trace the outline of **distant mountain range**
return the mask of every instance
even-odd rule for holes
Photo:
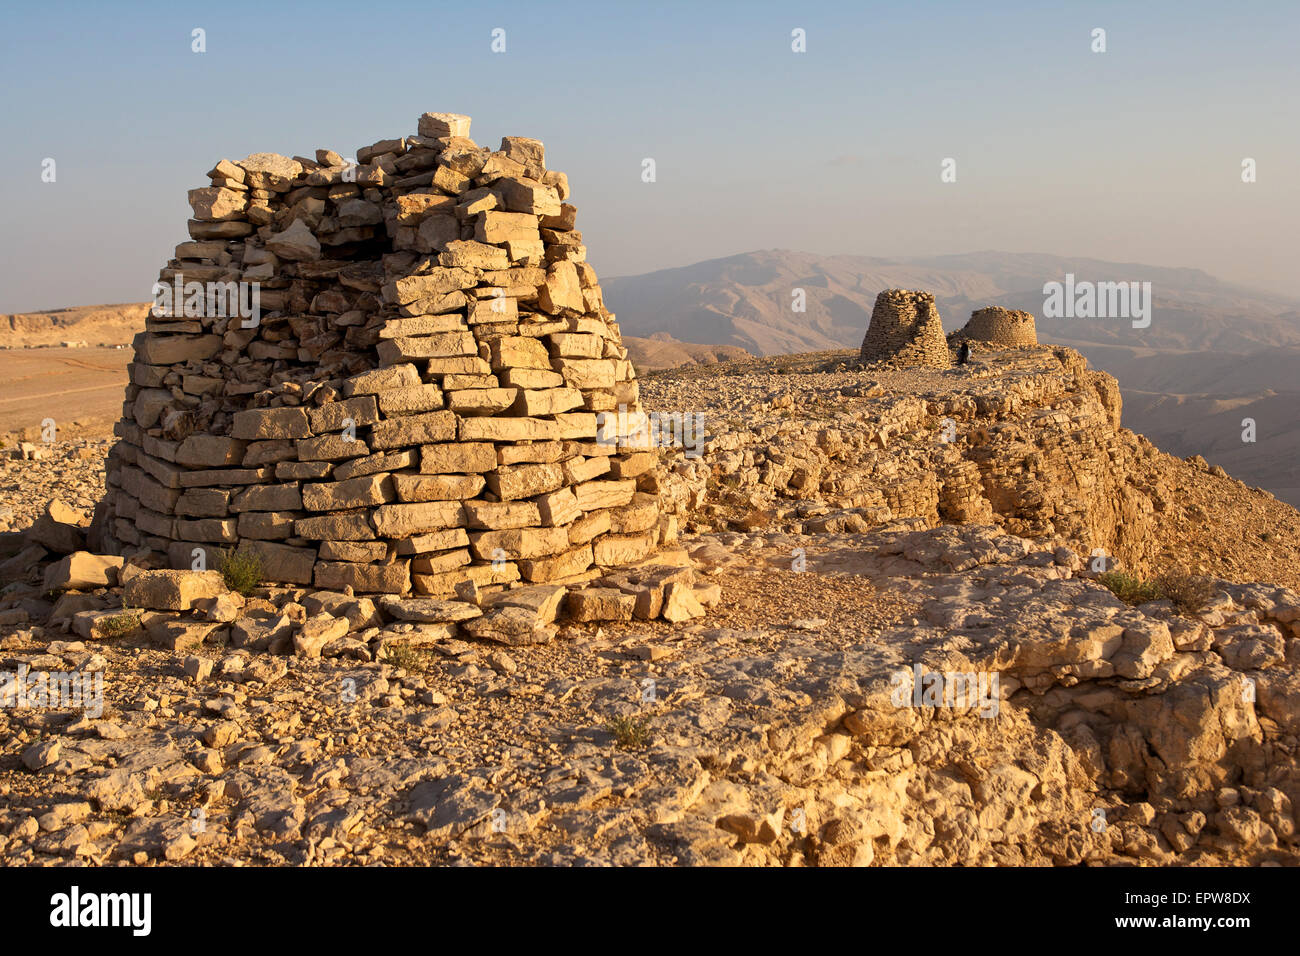
[[[663,332],[649,338],[622,335],[622,340],[635,367],[643,372],[694,364],[708,364],[745,359],[753,356],[746,349],[736,346],[689,343],[679,342]]]
[[[1201,271],[1045,255],[992,252],[896,259],[764,250],[636,276],[604,279],[605,302],[617,315],[624,337],[672,339],[684,344],[731,345],[763,355],[859,347],[877,294],[888,287],[933,291],[947,332],[962,326],[974,310],[992,304],[1035,314],[1040,341],[1070,345],[1119,379],[1125,403],[1124,425],[1146,435],[1164,450],[1184,457],[1199,454],[1245,481],[1300,506],[1300,301],[1223,282]],[[1124,319],[1045,318],[1043,284],[1063,281],[1067,272],[1082,282],[1150,281],[1154,305],[1150,327],[1138,330]],[[1255,420],[1255,443],[1241,441],[1245,418]],[[804,289],[806,312],[792,310],[794,289]]]
[[[1124,401],[1123,422],[1128,427],[1147,436],[1164,450],[1183,456],[1198,454],[1249,484],[1266,488],[1283,500],[1300,508],[1300,374],[1300,346],[1278,347],[1242,354],[1219,352],[1167,352],[1089,346],[1079,345],[1092,364],[1116,375]],[[1254,442],[1244,441],[1246,419],[1254,423]]]
[[[860,346],[877,293],[891,287],[934,292],[947,331],[961,327],[973,310],[993,304],[1035,313],[1044,340],[1167,349],[1244,351],[1283,345],[1300,346],[1300,301],[1223,282],[1201,271],[1039,254],[984,252],[932,257],[890,258],[818,255],[782,250],[763,250],[635,276],[606,278],[603,282],[606,300],[627,336],[648,337],[663,332],[682,342],[734,345],[764,355]],[[1044,283],[1063,280],[1068,272],[1078,281],[1151,281],[1155,310],[1150,328],[1138,329],[1120,319],[1051,319],[1043,316]],[[804,290],[806,312],[792,309],[795,289]]]

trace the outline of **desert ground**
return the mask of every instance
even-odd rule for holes
[[[51,417],[69,438],[75,435],[109,434],[115,421],[120,417],[123,394],[128,378],[127,370],[132,354],[129,349],[106,347],[50,348],[14,348],[0,350],[0,380],[7,384],[0,401],[0,433],[26,434],[33,439],[39,439],[43,420]]]

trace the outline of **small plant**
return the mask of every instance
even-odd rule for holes
[[[1209,578],[1195,575],[1182,571],[1174,571],[1159,577],[1156,582],[1166,598],[1172,601],[1181,612],[1188,614],[1198,611],[1211,601],[1217,595],[1217,589]]]
[[[650,740],[650,731],[647,721],[642,718],[620,716],[614,718],[605,725],[605,730],[614,736],[617,744],[622,749],[643,749]]]
[[[409,671],[423,670],[427,662],[426,654],[408,643],[392,643],[385,646],[380,661],[394,667]]]
[[[1133,605],[1159,600],[1165,596],[1158,582],[1144,579],[1120,571],[1109,571],[1098,576],[1097,581],[1107,588],[1126,604]]]
[[[264,573],[261,557],[254,552],[245,550],[223,552],[220,559],[219,570],[227,587],[246,597],[251,596],[254,590],[263,583]]]
[[[97,623],[97,629],[105,638],[114,638],[122,636],[136,629],[140,625],[141,611],[125,608],[123,611],[110,617],[101,618]]]

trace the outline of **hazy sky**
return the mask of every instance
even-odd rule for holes
[[[546,142],[548,166],[568,172],[592,264],[603,277],[638,273],[765,247],[894,257],[997,249],[1201,268],[1219,277],[1299,295],[1300,126],[1297,122],[1300,3],[1098,2],[689,3],[438,2],[56,2],[7,5],[0,40],[1,110],[0,312],[142,300],[185,229],[187,196],[217,159],[262,151],[309,155],[319,146],[350,154],[375,140],[414,133],[418,114],[431,110],[470,114],[474,139],[495,148],[502,135],[534,136]],[[1258,183],[1241,183],[1242,158],[1258,161]],[[956,159],[957,182],[940,182],[941,161]],[[1093,28],[1106,29],[1107,53],[1091,52]],[[206,29],[206,53],[191,52],[191,30]],[[657,182],[641,182],[642,159],[655,159]],[[42,160],[55,159],[57,182],[41,182]],[[491,52],[493,28],[505,29],[506,53]],[[795,28],[806,30],[806,53],[790,49]]]

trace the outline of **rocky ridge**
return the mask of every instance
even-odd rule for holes
[[[1011,533],[1070,546],[1090,558],[1099,550],[1124,570],[1146,575],[1177,571],[1211,574],[1235,581],[1269,580],[1300,587],[1300,514],[1262,489],[1251,488],[1198,458],[1176,459],[1120,425],[1121,403],[1115,378],[1094,370],[1073,349],[1046,346],[991,349],[981,346],[970,366],[935,371],[883,362],[860,368],[851,352],[821,353],[653,373],[643,382],[643,397],[651,409],[704,409],[710,435],[704,460],[676,462],[669,495],[690,513],[687,530],[774,528],[792,532],[863,531],[897,518],[922,518],[927,524],[995,520]]]

